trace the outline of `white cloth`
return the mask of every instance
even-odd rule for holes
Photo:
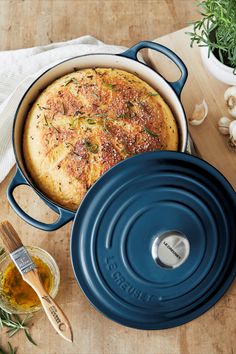
[[[64,59],[79,55],[94,53],[120,53],[127,48],[117,46],[107,45],[93,37],[87,35],[76,39],[65,42],[55,43],[49,45],[24,49],[5,51],[0,52],[0,182],[4,179],[14,164],[15,160],[12,145],[12,128],[15,111],[23,94],[40,73]]]

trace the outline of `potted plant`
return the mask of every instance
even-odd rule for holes
[[[194,22],[193,25],[193,31],[188,33],[191,37],[191,48],[195,42],[200,47],[202,60],[204,65],[211,74],[219,80],[230,85],[236,85],[236,0],[205,0],[198,3],[201,8],[201,19]]]

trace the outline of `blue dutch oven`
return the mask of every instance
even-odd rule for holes
[[[47,231],[52,231],[59,228],[74,218],[75,212],[69,210],[57,204],[44,195],[37,186],[35,186],[25,167],[22,149],[22,141],[24,125],[29,107],[43,89],[56,79],[74,70],[74,68],[103,67],[112,67],[122,69],[134,73],[162,94],[172,110],[178,123],[180,136],[180,140],[179,151],[185,151],[187,142],[187,127],[186,120],[183,108],[179,98],[182,89],[187,78],[187,70],[181,59],[171,50],[159,44],[152,42],[144,41],[135,45],[123,53],[115,55],[111,54],[94,54],[79,56],[66,60],[58,64],[46,71],[35,80],[25,93],[19,104],[18,108],[15,115],[13,131],[13,145],[16,159],[17,167],[16,173],[9,185],[7,192],[8,201],[17,214],[28,223],[40,229]],[[31,186],[47,205],[59,215],[57,221],[51,224],[46,224],[35,219],[28,215],[18,204],[13,195],[14,189],[20,185],[27,185]],[[181,77],[177,82],[170,83],[148,66],[137,59],[138,51],[144,48],[148,48],[153,49],[164,54],[168,57],[177,65],[181,72]]]

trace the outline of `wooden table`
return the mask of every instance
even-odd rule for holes
[[[83,35],[90,34],[107,43],[129,46],[143,39],[152,39],[177,30],[185,26],[191,21],[199,17],[194,1],[185,0],[0,0],[0,50],[14,49],[39,45],[43,45],[47,43],[72,39]]]
[[[134,353],[139,354],[214,354],[218,353],[233,354],[236,346],[235,340],[236,328],[236,283],[232,286],[226,295],[210,310],[199,318],[181,327],[160,331],[142,331],[126,328],[111,321],[96,311],[89,303],[79,288],[74,278],[69,257],[69,244],[71,223],[57,231],[50,233],[42,232],[27,225],[10,209],[5,196],[5,192],[10,179],[13,174],[13,170],[0,186],[0,194],[1,202],[0,219],[7,218],[15,225],[20,233],[25,244],[33,244],[49,251],[55,258],[61,271],[61,284],[57,299],[70,319],[74,330],[75,341],[72,345],[64,341],[54,332],[43,313],[36,314],[32,321],[31,333],[38,346],[34,347],[25,340],[23,332],[13,337],[12,344],[19,347],[19,354],[41,353],[46,354],[114,354]],[[202,68],[197,50],[190,50],[188,38],[184,35],[184,31],[179,31],[161,38],[158,41],[174,49],[181,55],[189,69],[190,74],[188,83],[183,92],[183,100],[187,115],[190,115],[195,104],[205,97],[210,106],[209,116],[202,126],[191,128],[191,133],[196,144],[204,157],[223,172],[236,189],[236,154],[228,151],[225,140],[216,130],[217,118],[226,113],[224,107],[222,94],[226,86],[219,83],[208,75]],[[24,209],[32,215],[46,222],[52,222],[55,218],[54,213],[48,209],[28,187],[20,187],[15,193],[16,197]],[[158,63],[159,71],[167,68],[162,58]],[[1,334],[0,341],[0,346],[6,343],[7,337]],[[156,56],[150,58],[156,63]],[[166,0],[167,4],[172,3]]]

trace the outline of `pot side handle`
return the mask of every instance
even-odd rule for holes
[[[7,189],[7,198],[9,203],[18,216],[19,216],[26,222],[32,226],[45,231],[52,231],[56,230],[74,218],[74,213],[68,210],[68,211],[61,208],[54,204],[52,209],[49,202],[47,204],[52,210],[56,209],[56,211],[59,215],[58,219],[52,224],[47,224],[39,221],[35,219],[29,215],[19,206],[14,197],[13,194],[14,191],[17,186],[24,185],[30,186],[29,184],[22,175],[19,169],[17,169],[15,175],[12,179]]]
[[[181,73],[181,75],[180,79],[174,82],[171,82],[167,81],[171,86],[174,90],[177,95],[180,96],[182,90],[187,78],[188,74],[188,73],[187,69],[185,65],[178,55],[177,55],[170,49],[158,43],[157,43],[150,41],[141,41],[130,48],[124,52],[117,55],[133,59],[137,61],[138,61],[137,55],[140,50],[146,48],[155,50],[165,55],[175,63],[179,69]]]

